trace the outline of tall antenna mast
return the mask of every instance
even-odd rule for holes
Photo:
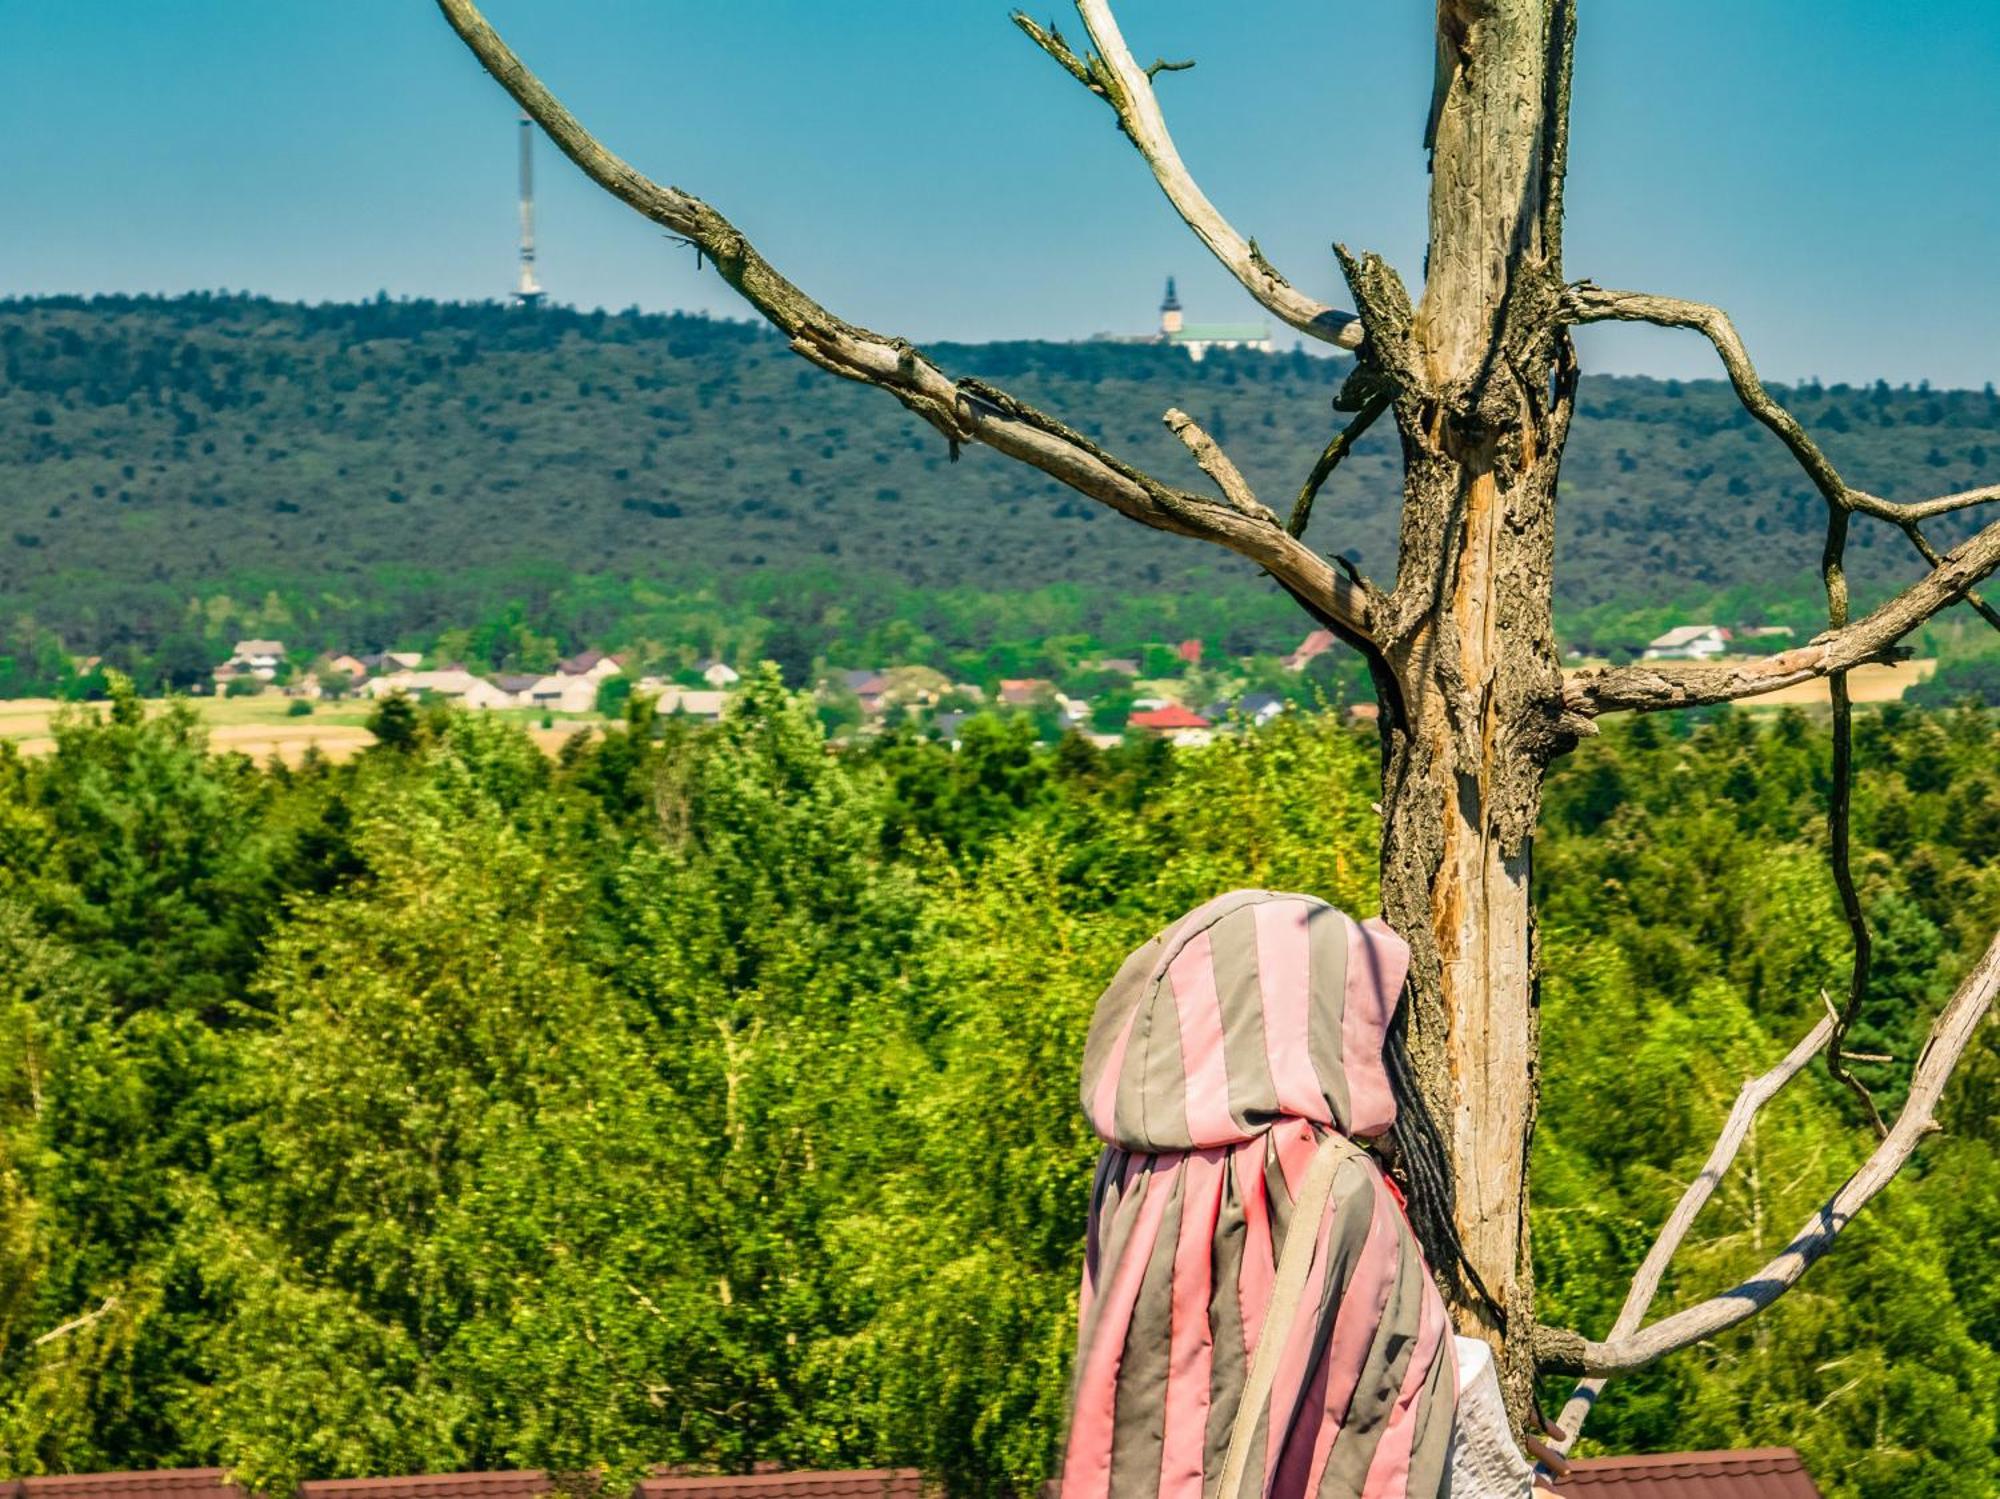
[[[535,274],[534,218],[532,148],[534,124],[524,113],[519,120],[519,203],[520,225],[519,276],[514,298],[515,305],[532,308],[539,304],[544,294]]]

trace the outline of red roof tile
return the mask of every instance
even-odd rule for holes
[[[0,1493],[11,1499],[247,1499],[244,1490],[228,1481],[226,1471],[218,1467],[30,1477],[0,1486]]]
[[[815,1472],[764,1471],[742,1476],[694,1476],[665,1472],[640,1481],[636,1499],[926,1499],[929,1493],[917,1469]],[[0,1499],[254,1499],[246,1490],[229,1482],[224,1469],[208,1468],[39,1477],[0,1482]],[[559,1486],[542,1470],[523,1470],[335,1480],[307,1480],[298,1486],[298,1499],[541,1499]]]
[[[656,1476],[640,1481],[634,1499],[923,1499],[925,1487],[918,1469],[818,1472],[776,1472],[724,1477]]]
[[[1558,1487],[1563,1496],[1592,1496],[1602,1493],[1606,1499],[1823,1499],[1797,1452],[1789,1447],[1746,1450],[1657,1454],[1581,1460],[1572,1465],[1572,1475]]]
[[[520,1470],[336,1480],[309,1480],[298,1484],[298,1499],[539,1499],[550,1492],[552,1486],[547,1474],[538,1470]]]

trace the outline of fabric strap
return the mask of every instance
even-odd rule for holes
[[[1285,1243],[1276,1266],[1268,1306],[1236,1416],[1216,1499],[1238,1499],[1262,1416],[1271,1395],[1283,1349],[1299,1311],[1326,1208],[1340,1165],[1363,1152],[1354,1142],[1335,1130],[1323,1136],[1292,1204]],[[1259,1497],[1264,1491],[1260,1464]]]

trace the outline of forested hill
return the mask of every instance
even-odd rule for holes
[[[384,644],[511,609],[562,635],[672,635],[665,602],[703,591],[711,610],[814,626],[830,604],[862,616],[910,612],[912,596],[959,598],[958,611],[919,620],[930,635],[1001,627],[1006,611],[963,602],[1052,597],[1043,626],[1113,636],[1157,619],[1271,634],[1237,648],[1278,646],[1294,624],[1288,605],[1244,568],[1182,540],[1148,533],[979,448],[954,465],[940,437],[889,400],[806,367],[760,326],[704,319],[410,302],[306,306],[227,296],[1,301],[0,607],[81,651],[280,623],[304,644]],[[1568,623],[1586,633],[1625,608],[1722,606],[1777,589],[1808,620],[1821,506],[1775,442],[1747,419],[1721,383],[1587,377],[1563,478],[1561,595]],[[1305,355],[1218,354],[1199,365],[1166,348],[1102,343],[937,347],[946,368],[1004,384],[1158,474],[1201,483],[1159,418],[1181,404],[1226,445],[1264,497],[1283,507],[1338,419],[1329,407],[1347,364]],[[1899,498],[1991,481],[2000,462],[2000,402],[1993,394],[1874,387],[1793,390],[1786,395],[1858,483]],[[1393,570],[1397,453],[1384,423],[1323,495],[1313,539],[1383,577]],[[1910,575],[1902,538],[1862,521],[1852,555],[1862,590]]]

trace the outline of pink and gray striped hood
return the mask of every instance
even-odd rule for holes
[[[1099,1138],[1137,1153],[1202,1149],[1249,1140],[1285,1117],[1333,1127],[1352,1138],[1379,1135],[1393,1124],[1396,1112],[1383,1061],[1385,1038],[1409,964],[1409,947],[1378,918],[1360,923],[1312,895],[1241,889],[1201,905],[1130,955],[1097,1003],[1086,1048],[1082,1081],[1082,1109]]]

